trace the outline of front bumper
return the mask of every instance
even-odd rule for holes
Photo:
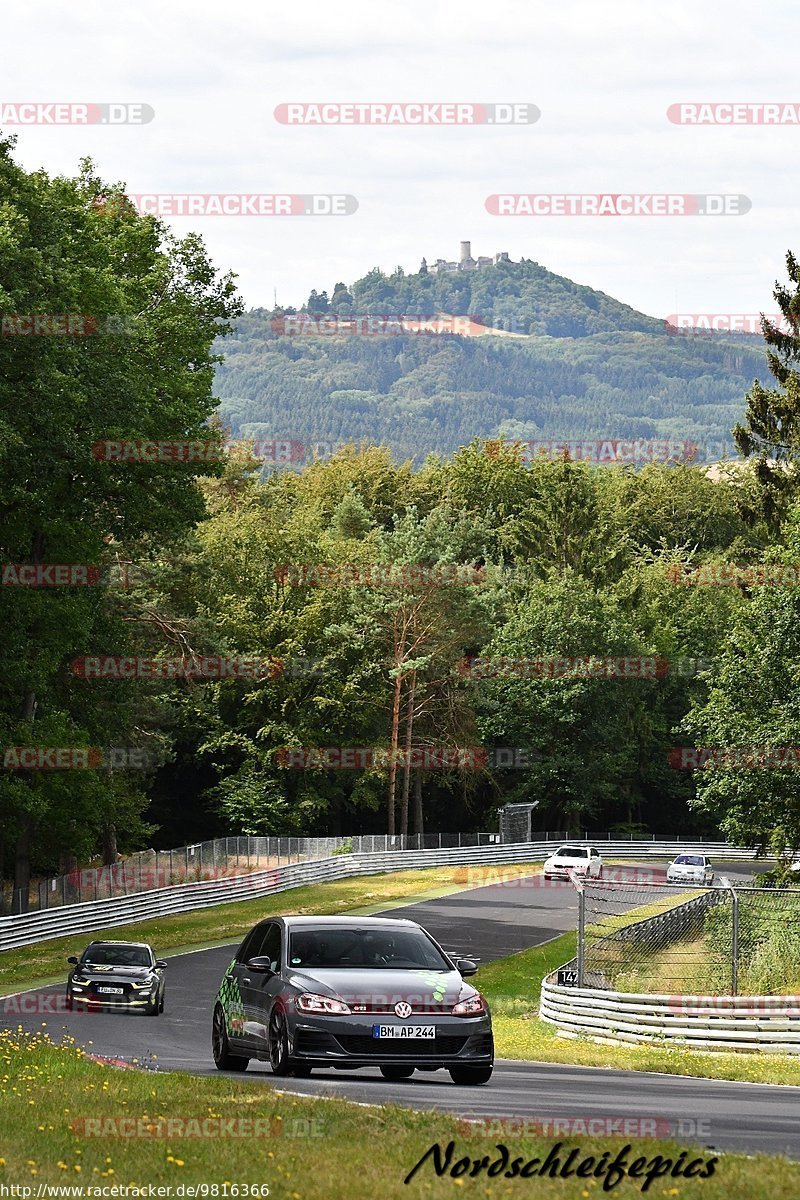
[[[126,1010],[146,1007],[153,1004],[158,999],[158,992],[131,992],[124,995],[101,995],[91,992],[82,992],[78,993],[72,990],[67,990],[67,999],[71,1001],[73,1005],[83,1005],[87,1008],[102,1008]]]
[[[289,1021],[290,1054],[295,1059],[313,1066],[336,1066],[360,1067],[374,1065],[410,1065],[434,1069],[455,1065],[487,1066],[493,1064],[494,1048],[490,1016],[486,1015],[473,1018],[444,1017],[438,1014],[416,1014],[406,1024],[436,1026],[436,1036],[432,1039],[380,1039],[373,1036],[373,1024],[402,1026],[403,1022],[386,1014],[368,1014],[362,1017],[310,1017],[306,1014],[295,1014]]]

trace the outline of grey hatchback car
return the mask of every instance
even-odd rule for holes
[[[308,1076],[313,1068],[353,1069],[374,1065],[389,1080],[404,1080],[419,1071],[448,1070],[455,1084],[484,1084],[492,1077],[494,1051],[491,1018],[485,998],[463,978],[476,972],[475,962],[465,959],[452,960],[428,933],[412,921],[379,918],[291,917],[265,919],[246,936],[225,974],[213,1008],[212,1053],[218,1070],[244,1071],[251,1059],[269,1061],[275,1075]]]

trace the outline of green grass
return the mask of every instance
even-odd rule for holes
[[[494,1124],[476,1136],[473,1128],[446,1114],[416,1112],[393,1106],[369,1107],[332,1099],[307,1099],[278,1094],[261,1081],[119,1070],[88,1060],[80,1049],[67,1043],[56,1047],[41,1036],[0,1034],[0,1129],[0,1184],[30,1187],[34,1198],[39,1185],[81,1186],[148,1185],[172,1187],[215,1186],[220,1196],[224,1185],[268,1186],[271,1200],[400,1200],[426,1200],[458,1194],[504,1198],[532,1195],[548,1200],[596,1197],[604,1194],[600,1180],[533,1178],[528,1182],[500,1177],[437,1177],[429,1161],[406,1186],[403,1180],[434,1143],[454,1142],[453,1164],[460,1158],[497,1160],[497,1142],[507,1144],[511,1157],[544,1159],[558,1139],[509,1130],[507,1135]],[[800,1166],[782,1158],[726,1154],[715,1162],[712,1178],[704,1179],[660,1178],[646,1194],[693,1200],[794,1200],[800,1193]],[[677,1164],[682,1149],[684,1166],[696,1157],[708,1163],[714,1153],[666,1142],[639,1139],[564,1137],[561,1162],[573,1147],[597,1161],[606,1150],[611,1158],[626,1144],[629,1163],[639,1156],[652,1163],[656,1155]],[[157,1136],[169,1119],[215,1130],[218,1117],[232,1119],[225,1136],[187,1136],[174,1125],[169,1137]],[[642,1195],[644,1179],[621,1181],[612,1194],[622,1200]],[[109,1136],[121,1118],[137,1136]],[[475,1110],[486,1092],[476,1088]]]

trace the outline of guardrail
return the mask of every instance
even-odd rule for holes
[[[397,870],[453,865],[496,865],[543,861],[553,850],[553,842],[540,841],[528,843],[498,844],[447,849],[344,855],[287,865],[244,875],[161,888],[132,895],[0,918],[0,951],[73,934],[116,927],[136,921],[201,909],[219,904],[262,897],[309,884]],[[673,855],[675,843],[634,842],[626,839],[602,842],[606,855]],[[693,843],[686,843],[687,850],[727,857],[753,858],[753,851],[732,848],[724,843]],[[597,838],[584,843],[595,844]]]
[[[359,854],[398,851],[457,848],[495,843],[508,844],[519,842],[566,842],[566,832],[536,831],[535,836],[505,836],[496,832],[383,835],[379,834],[315,837],[234,835],[166,850],[142,850],[108,865],[75,867],[65,874],[35,881],[22,890],[0,885],[0,917],[117,897],[208,879],[254,872],[292,863],[347,853]],[[680,835],[651,834],[648,838],[582,831],[573,840],[602,843],[658,843],[669,854],[684,840]]]
[[[559,1034],[566,1037],[591,1036],[595,1041],[615,1044],[671,1041],[701,1050],[733,1050],[791,1054],[800,1054],[800,996],[705,996],[622,993],[600,989],[557,986],[551,975],[542,982],[539,1016],[557,1026]]]

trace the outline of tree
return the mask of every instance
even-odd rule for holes
[[[750,598],[742,604],[730,627],[720,658],[718,673],[704,701],[699,698],[682,723],[682,732],[707,754],[697,761],[702,764],[694,773],[697,792],[696,808],[713,816],[726,836],[737,845],[757,845],[783,859],[786,849],[800,849],[800,764],[796,758],[800,739],[800,595],[796,587],[765,584],[749,588]],[[800,509],[795,505],[788,511],[785,548],[768,556],[775,564],[786,563],[794,573],[800,552]],[[737,757],[724,759],[726,749]],[[765,756],[774,751],[772,762]]]
[[[797,467],[800,463],[800,372],[796,364],[800,363],[800,264],[790,251],[785,259],[791,288],[778,283],[773,294],[786,324],[785,329],[767,319],[762,320],[763,337],[768,347],[767,364],[779,388],[766,388],[756,380],[748,393],[745,424],[737,424],[733,431],[736,445],[745,457],[755,457],[755,475],[763,487],[762,504],[764,515],[773,523],[785,513],[788,499],[797,491]]]
[[[641,744],[648,739],[645,698],[658,682],[577,673],[569,666],[550,672],[550,660],[629,656],[648,652],[634,625],[611,593],[599,591],[571,570],[531,584],[507,623],[482,650],[478,661],[487,660],[474,684],[480,728],[491,742],[524,751],[531,757],[528,770],[510,772],[512,778],[506,801],[538,800],[542,817],[575,833],[601,816],[613,817],[627,791],[632,799],[620,815],[638,819],[637,807]],[[498,676],[490,661],[498,658],[510,660]]]
[[[13,141],[0,141],[0,184],[4,202],[0,218],[0,311],[13,314],[82,314],[76,336],[23,336],[13,322],[0,340],[0,503],[3,562],[15,564],[75,563],[109,567],[116,552],[136,557],[150,541],[164,542],[186,530],[203,511],[194,476],[219,469],[209,464],[105,461],[92,451],[97,442],[145,439],[220,440],[206,424],[212,411],[213,342],[239,310],[231,277],[218,277],[196,235],[176,241],[155,218],[139,216],[120,188],[104,184],[87,160],[76,178],[51,178],[43,172],[26,173],[12,158]],[[70,671],[69,662],[113,636],[113,653],[125,653],[127,619],[113,619],[117,599],[113,584],[102,580],[92,587],[2,587],[2,618],[10,643],[0,687],[0,717],[6,746],[107,744],[127,729],[126,742],[135,736],[135,701],[105,706],[97,694],[91,700]],[[142,807],[145,796],[134,786],[115,787],[100,786],[94,772],[5,771],[0,784],[3,831],[16,840],[17,884],[24,905],[34,838],[40,830],[63,837],[62,851],[85,851],[92,837],[110,836],[109,822]]]

